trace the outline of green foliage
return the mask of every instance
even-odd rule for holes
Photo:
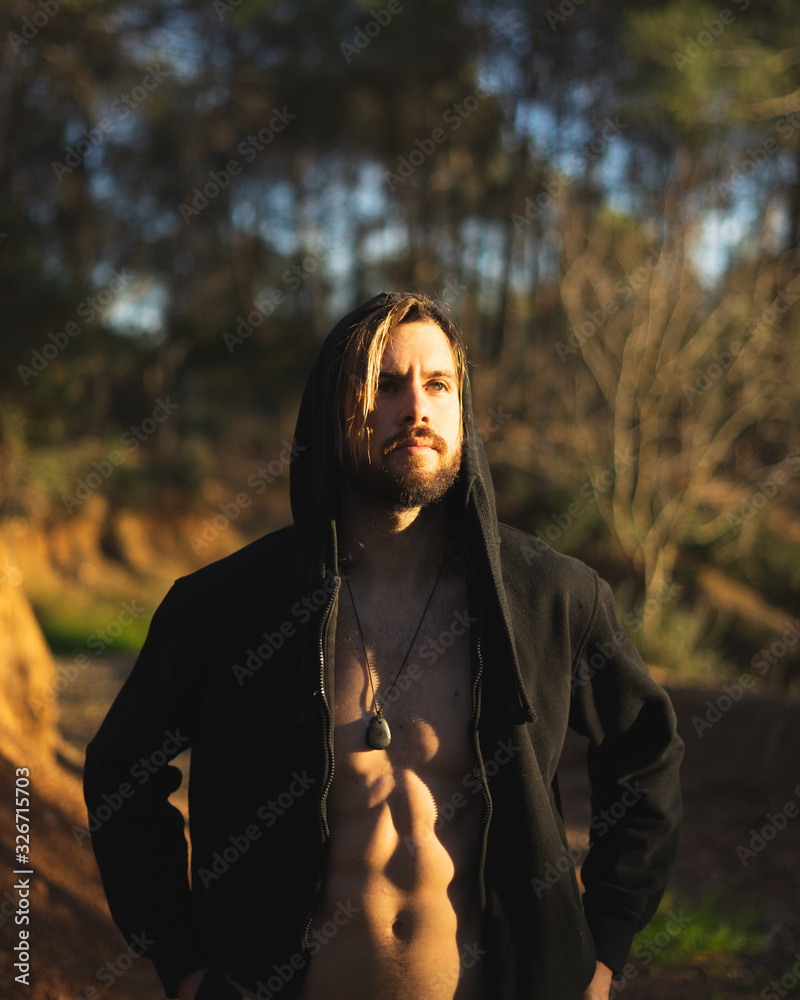
[[[117,437],[102,442],[89,438],[60,447],[26,448],[24,459],[17,462],[14,501],[7,504],[8,511],[26,516],[46,510],[54,511],[62,517],[71,516],[86,503],[86,483],[90,486],[89,496],[99,496],[111,506],[124,506],[141,509],[159,509],[170,496],[169,506],[182,505],[198,495],[203,479],[201,471],[203,443],[189,442],[180,448],[165,452],[143,447],[131,452]],[[96,488],[98,465],[107,474]]]
[[[52,653],[63,656],[85,655],[91,658],[107,652],[139,651],[146,637],[152,612],[139,612],[140,605],[134,604],[137,616],[125,612],[123,598],[116,602],[91,595],[89,591],[76,588],[66,600],[64,595],[41,596],[32,600],[32,606]]]
[[[761,948],[766,922],[765,912],[753,907],[743,907],[737,900],[719,895],[697,900],[666,894],[652,921],[635,936],[632,947],[632,960],[644,959],[649,955],[655,964],[671,967],[695,960],[727,956],[740,958],[750,955],[757,955]]]
[[[614,4],[532,5],[435,0],[387,14],[384,0],[340,0],[304,7],[271,0],[183,0],[173,3],[72,0],[49,24],[8,49],[7,86],[0,101],[0,132],[9,139],[0,196],[0,303],[5,321],[0,340],[0,470],[5,514],[65,514],[61,499],[168,395],[181,406],[97,491],[110,507],[170,508],[197,498],[220,466],[271,458],[293,419],[299,394],[325,332],[348,308],[383,289],[457,290],[448,300],[479,360],[490,358],[504,406],[547,445],[555,461],[537,460],[535,446],[519,451],[531,468],[497,473],[498,501],[506,517],[572,554],[614,547],[639,580],[647,517],[659,510],[659,495],[638,494],[636,532],[624,530],[622,504],[612,508],[610,489],[593,502],[573,458],[582,437],[584,466],[597,468],[607,425],[644,431],[665,386],[654,383],[625,414],[625,382],[641,382],[652,350],[673,358],[687,313],[689,333],[724,300],[725,324],[707,331],[708,352],[725,350],[753,310],[760,316],[794,271],[764,275],[765,254],[800,242],[800,183],[782,151],[746,167],[736,159],[773,133],[792,154],[800,127],[778,134],[775,123],[797,112],[800,7],[788,0],[730,1],[736,17],[705,46],[700,34],[721,17],[709,0]],[[649,659],[700,675],[716,667],[706,613],[686,608],[666,613],[639,637]],[[714,405],[723,420],[743,409],[731,390],[741,364],[726,384],[677,406],[656,477],[686,485],[679,457],[708,427],[688,424]],[[746,266],[731,263],[713,298],[698,285],[698,246],[725,188],[737,250],[753,248]],[[775,604],[788,607],[799,592],[790,557],[772,542],[762,552],[735,557],[736,571],[759,579]],[[797,348],[789,315],[785,343],[775,342],[775,373],[787,386],[781,436],[797,428],[796,372],[786,360]],[[755,471],[773,461],[774,435],[757,426],[744,453],[734,435],[723,450],[731,466]],[[646,281],[625,285],[662,246],[670,260],[660,301]],[[35,0],[0,8],[3,38],[41,10]],[[277,113],[288,110],[289,123],[259,146],[250,143]],[[646,328],[641,365],[629,364],[621,380],[613,359],[636,355],[636,333]],[[586,326],[582,344],[559,359],[553,346]],[[685,373],[689,386],[712,364],[703,352]],[[697,512],[675,495],[678,523]],[[691,539],[713,561],[715,538]],[[282,295],[279,305],[256,311],[268,291]],[[131,278],[107,300],[113,273]],[[168,74],[148,90],[152,66]],[[759,227],[770,215],[770,252]],[[637,452],[637,483],[649,475]]]
[[[786,508],[782,514],[780,522],[773,521],[768,514],[749,525],[726,547],[724,562],[725,572],[733,578],[755,587],[768,600],[778,607],[793,608],[800,606],[800,539],[795,537],[796,529],[794,519],[788,512],[791,498],[786,497]],[[794,529],[790,536],[788,528]]]
[[[713,123],[741,124],[760,119],[758,107],[784,93],[785,79],[783,61],[775,47],[755,37],[753,18],[742,14],[740,5],[730,4],[726,23],[720,20],[720,6],[689,0],[674,0],[670,4],[654,9],[629,12],[625,46],[640,59],[644,56],[661,68],[647,97],[684,130],[691,130]],[[800,23],[796,14],[784,28],[790,33],[797,32]]]
[[[626,615],[632,615],[633,626],[627,625],[631,638],[647,664],[668,670],[678,678],[690,680],[701,680],[728,674],[733,668],[719,648],[723,633],[713,612],[708,608],[699,605],[692,607],[670,604],[651,610],[645,602],[619,611],[621,621],[626,622]]]

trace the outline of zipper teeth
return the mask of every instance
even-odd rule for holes
[[[326,717],[325,722],[325,734],[327,757],[329,766],[325,781],[318,802],[318,816],[323,834],[326,840],[331,836],[324,811],[324,802],[333,779],[335,765],[333,749],[332,719],[325,686],[324,637],[325,629],[339,586],[338,578],[321,620],[318,640],[320,664],[320,689]],[[302,936],[302,945],[304,949],[309,947],[308,934],[312,922],[314,908],[320,891],[322,879],[318,877]]]
[[[472,733],[473,751],[484,801],[484,810],[480,857],[478,868],[478,880],[482,908],[486,903],[485,870],[489,822],[492,808],[491,798],[486,783],[483,769],[478,736],[476,730],[477,704],[477,690],[483,671],[483,661],[481,645],[484,623],[483,608],[480,599],[480,595],[468,566],[466,566],[466,574],[476,601],[479,622],[478,637],[476,643],[476,654],[478,662],[478,668],[472,688],[472,716],[470,728]]]
[[[478,669],[472,687],[472,710],[471,727],[473,738],[473,751],[478,769],[485,807],[484,818],[484,826],[488,819],[491,809],[491,799],[483,775],[480,752],[479,743],[475,730],[475,726],[477,711],[477,691],[483,670],[483,662],[481,645],[484,620],[483,611],[478,590],[471,573],[467,567],[467,577],[472,587],[478,609],[479,625],[478,638],[476,644],[476,653],[478,661]]]
[[[491,809],[491,799],[483,776],[482,763],[477,735],[474,729],[475,718],[477,711],[477,690],[483,670],[483,662],[481,650],[481,639],[480,634],[476,646],[478,662],[478,669],[472,691],[472,712],[473,748],[478,769],[485,807],[484,816],[484,826],[488,819]]]
[[[329,768],[325,783],[322,789],[318,806],[324,834],[329,838],[330,833],[326,818],[324,814],[324,802],[333,779],[335,764],[331,713],[325,686],[325,667],[323,641],[325,629],[339,586],[337,581],[321,621],[319,635],[320,681],[321,694],[326,714],[325,726],[326,748],[328,755]]]

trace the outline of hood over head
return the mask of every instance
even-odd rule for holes
[[[337,520],[342,479],[345,474],[338,457],[337,438],[336,387],[346,345],[356,329],[373,314],[378,323],[389,308],[406,300],[423,301],[440,326],[451,329],[466,355],[461,335],[454,323],[427,298],[410,293],[381,293],[353,310],[337,323],[324,341],[308,379],[301,402],[295,433],[296,455],[290,468],[290,493],[293,518],[302,540],[302,581],[312,593],[328,575],[338,575]],[[500,543],[493,485],[483,443],[475,421],[469,380],[465,365],[462,393],[462,455],[459,476],[445,499],[456,523],[460,522],[458,554],[475,589],[482,615],[482,627],[496,630],[507,650],[516,708],[528,722],[535,717],[521,684],[510,620],[500,569],[499,552]]]

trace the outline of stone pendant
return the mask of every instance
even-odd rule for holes
[[[382,716],[376,715],[370,721],[367,727],[366,734],[366,743],[372,749],[380,750],[387,749],[391,742],[391,733],[387,722]]]

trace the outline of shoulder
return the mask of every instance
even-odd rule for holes
[[[229,555],[176,580],[172,592],[184,598],[195,599],[245,591],[262,592],[272,586],[286,586],[287,577],[293,574],[297,557],[297,533],[293,525],[267,534]]]
[[[558,553],[540,538],[500,522],[499,526],[500,544],[500,556],[505,586],[542,588],[561,593],[568,592],[594,602],[601,582],[596,572],[585,563],[574,557]]]

